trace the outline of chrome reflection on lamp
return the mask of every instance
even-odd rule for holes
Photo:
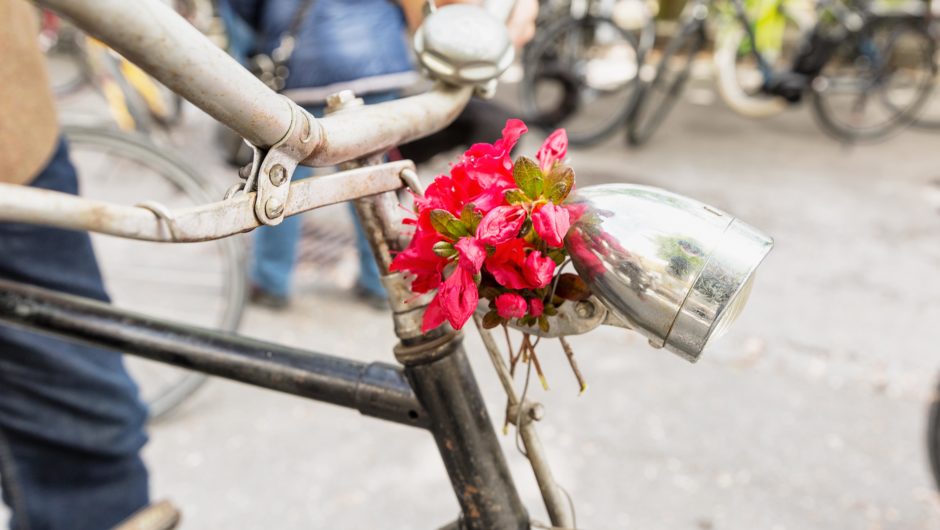
[[[737,317],[746,302],[756,268],[773,246],[773,240],[729,214],[692,199],[652,187],[624,184],[610,184],[581,188],[568,199],[577,215],[565,242],[576,270],[608,309],[646,337],[654,347],[664,347],[694,363],[708,343],[722,335]]]

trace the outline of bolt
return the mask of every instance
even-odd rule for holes
[[[287,179],[287,172],[283,165],[278,164],[274,164],[270,169],[268,174],[271,182],[274,186],[281,186]]]
[[[265,204],[265,212],[268,217],[272,219],[280,217],[284,210],[284,205],[279,199],[272,197]]]
[[[363,105],[364,101],[360,98],[357,98],[353,91],[347,89],[328,95],[326,99],[327,106],[325,111],[329,113],[335,112],[350,107]]]
[[[540,403],[535,403],[528,408],[528,414],[531,419],[535,421],[539,421],[544,418],[544,406]]]
[[[594,304],[588,301],[582,301],[577,303],[575,307],[575,311],[579,317],[587,319],[593,317],[596,311]]]

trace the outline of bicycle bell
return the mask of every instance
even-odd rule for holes
[[[429,14],[414,36],[414,49],[420,65],[429,71],[433,77],[452,84],[461,85],[484,84],[496,78],[511,65],[514,57],[514,49],[504,22],[500,20],[482,7],[470,4],[454,4],[435,9]]]
[[[566,245],[576,270],[606,307],[647,338],[654,347],[664,347],[694,363],[708,343],[720,337],[739,315],[748,298],[755,270],[773,246],[772,239],[727,213],[689,198],[652,187],[624,184],[610,184],[582,188],[569,199],[579,213],[566,240]]]

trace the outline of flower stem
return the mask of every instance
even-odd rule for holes
[[[565,337],[559,337],[559,341],[563,348],[568,359],[573,372],[578,382],[580,388],[579,395],[582,395],[587,390],[588,386],[583,376],[575,359],[573,350]]]

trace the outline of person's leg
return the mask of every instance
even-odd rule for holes
[[[278,306],[286,304],[289,294],[302,226],[302,220],[300,214],[285,218],[280,225],[274,226],[264,226],[254,230],[253,245],[253,257],[250,270],[250,279],[253,288],[260,292],[259,296],[267,297],[269,301],[266,305]],[[301,167],[295,171],[292,180],[303,179],[313,174],[312,169]],[[261,298],[255,301],[264,302]]]
[[[121,354],[75,344],[0,325],[0,473],[4,500],[13,511],[12,528],[19,530],[95,530],[112,527],[148,503],[147,472],[138,452],[147,440],[144,431],[147,411],[139,398],[137,388],[124,368]],[[0,277],[104,301],[108,300],[87,233],[12,223],[0,223]],[[77,194],[77,180],[63,141],[50,162],[31,186]]]

